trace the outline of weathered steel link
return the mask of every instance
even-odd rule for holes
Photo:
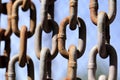
[[[78,0],[70,0],[70,14],[69,18],[70,18],[69,22],[70,28],[71,30],[75,30],[76,29],[77,19],[77,11],[78,7],[77,9],[78,5]]]
[[[97,24],[97,22],[98,18],[97,20],[98,14],[98,0],[90,0],[90,16],[92,21],[96,26]],[[109,23],[112,23],[114,20],[116,15],[117,7],[116,9],[117,3],[116,5],[117,1],[115,0],[108,0],[109,2],[109,12],[108,13]]]
[[[47,21],[52,24],[49,26],[51,27],[53,32],[52,37],[52,48],[50,54],[51,57],[49,58],[53,59],[57,56],[58,50],[58,42],[57,44],[58,37],[57,39],[58,31],[58,24],[52,20]],[[40,59],[40,55],[42,47],[41,44],[42,46],[42,28],[40,24],[36,29],[35,36],[35,52],[38,59]]]
[[[110,59],[109,62],[110,60],[109,71],[108,79],[104,79],[106,78],[105,74],[103,78],[103,76],[100,76],[99,80],[117,80],[117,55],[115,49],[110,45],[106,44],[106,49],[108,56],[109,54]],[[88,63],[88,80],[96,80],[96,74],[95,76],[97,67],[96,60],[96,56],[98,52],[98,47],[96,46],[94,46],[90,52],[89,62]]]
[[[18,28],[18,8],[21,4],[22,6],[23,1],[22,0],[18,0],[14,2],[16,3],[13,4],[12,11],[12,29],[15,34],[19,37],[20,36],[20,32]],[[35,6],[31,1],[30,10],[30,30],[26,33],[28,34],[28,38],[32,36],[34,34],[36,25],[36,10]]]
[[[98,15],[98,20],[97,24],[98,28],[98,52],[102,58],[106,58],[108,56],[106,52],[105,40],[106,41],[107,41],[106,38],[106,27],[108,27],[107,24],[108,26],[107,21],[108,23],[108,18],[106,13],[102,12],[101,11]]]
[[[58,37],[58,47],[59,51],[62,55],[64,57],[68,59],[69,57],[69,51],[68,53],[65,47],[66,32],[66,27],[69,23],[69,17],[66,17],[61,23],[60,25]],[[81,18],[78,18],[77,22],[79,29],[78,27],[79,31],[78,30],[79,34],[78,39],[79,37],[78,42],[77,56],[77,58],[78,58],[82,56],[85,50],[86,44],[86,26],[84,22]]]
[[[8,80],[17,80],[15,78],[16,74],[15,69],[15,64],[19,59],[19,55],[18,54],[14,56],[13,56],[9,63],[8,68]],[[25,57],[27,58],[27,68],[28,78],[26,79],[30,80],[34,80],[34,67],[33,62],[29,56]]]

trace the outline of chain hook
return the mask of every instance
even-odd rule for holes
[[[68,53],[65,47],[66,32],[66,27],[69,23],[69,17],[66,17],[61,23],[60,25],[58,37],[58,47],[59,51],[63,57],[68,59],[69,57],[69,51]],[[81,18],[78,18],[77,22],[79,29],[78,33],[79,32],[78,46],[77,53],[77,58],[81,57],[83,54],[85,50],[86,44],[86,26],[84,22]]]

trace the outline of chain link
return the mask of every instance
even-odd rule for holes
[[[32,60],[27,54],[27,44],[28,38],[31,38],[35,33],[35,44],[34,42],[35,48],[35,52],[36,56],[40,61],[40,75],[39,79],[42,80],[53,80],[52,77],[52,60],[55,59],[58,54],[58,50],[62,56],[66,59],[68,59],[67,78],[66,76],[65,80],[80,80],[82,79],[76,77],[77,75],[77,59],[81,57],[84,53],[86,48],[86,25],[84,21],[79,17],[78,16],[78,0],[69,0],[69,16],[68,16],[61,21],[60,26],[54,19],[54,12],[55,5],[54,5],[56,0],[40,0],[41,4],[40,15],[41,15],[41,19],[40,23],[36,28],[36,8],[32,0],[10,0],[10,1],[6,3],[2,3],[2,0],[0,0],[0,17],[1,19],[1,14],[3,14],[7,15],[8,20],[7,25],[8,25],[6,29],[4,29],[0,27],[0,42],[4,40],[5,44],[3,55],[0,55],[0,68],[6,68],[6,76],[7,76],[6,80],[16,80],[16,71],[15,66],[16,62],[18,62],[20,67],[25,67],[26,63],[27,65],[27,72],[28,80],[34,80],[34,65]],[[99,80],[117,80],[117,64],[118,66],[117,57],[117,53],[113,46],[110,43],[110,25],[114,20],[116,16],[117,8],[117,1],[115,0],[108,0],[109,6],[109,7],[108,13],[102,11],[98,13],[99,6],[98,0],[90,0],[90,6],[89,4],[90,12],[90,17],[92,22],[97,26],[98,32],[98,43],[90,50],[90,54],[88,62],[88,80],[96,80],[97,60],[96,60],[98,52],[101,58],[105,58],[109,57],[109,71],[108,76],[104,75],[100,75],[98,79]],[[66,30],[67,24],[71,30],[75,30],[78,25],[78,48],[74,45],[70,45],[67,52],[66,45],[66,38],[67,40]],[[20,18],[18,14],[20,5],[21,7],[23,12],[25,12],[30,9],[30,27],[28,31],[26,24],[22,26],[20,30],[18,25],[19,19]],[[15,33],[16,36],[20,38],[20,41],[19,54],[14,55],[10,60],[11,50],[11,38],[10,38],[12,33]],[[43,30],[46,34],[52,32],[52,37],[49,39],[52,39],[51,46],[52,44],[52,50],[47,47],[42,47],[42,35]]]

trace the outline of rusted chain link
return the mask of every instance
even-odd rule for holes
[[[98,18],[97,20],[98,16],[98,0],[90,0],[90,16],[92,21],[96,26],[97,24],[97,22]],[[108,13],[109,23],[112,23],[114,21],[116,14],[116,10],[117,8],[116,7],[117,3],[116,5],[117,1],[115,0],[108,0],[109,2],[109,12]]]
[[[59,30],[58,39],[58,47],[59,51],[62,55],[64,57],[68,59],[69,57],[69,51],[68,53],[65,47],[66,32],[66,27],[69,23],[69,17],[68,17],[66,18],[61,22]],[[81,57],[83,54],[85,50],[86,44],[86,26],[84,22],[81,18],[78,18],[77,22],[79,31],[77,32],[79,32],[78,36],[79,34],[78,39],[78,45],[77,54],[77,58]]]
[[[9,63],[8,70],[8,80],[16,80],[16,77],[15,79],[16,75],[15,68],[15,64],[19,59],[19,55],[18,54],[14,56],[13,56]],[[28,78],[26,79],[30,80],[34,80],[34,67],[33,62],[29,56],[25,57],[27,58],[27,68]]]
[[[13,6],[12,13],[12,29],[15,34],[19,37],[20,36],[20,32],[18,28],[18,18],[19,20],[18,15],[18,8],[21,4],[22,6],[23,1],[22,0],[19,0],[15,1],[15,2]],[[36,10],[35,6],[31,1],[30,10],[30,30],[26,33],[28,34],[28,38],[32,36],[34,34],[36,25]]]
[[[31,2],[31,0],[23,0],[22,9],[23,11],[27,11],[29,9]]]
[[[110,45],[106,45],[106,51],[110,58],[109,62],[110,61],[109,69],[109,73],[108,77],[104,75],[103,77],[103,75],[99,77],[99,80],[117,80],[117,54],[114,48]],[[96,62],[96,57],[98,56],[96,56],[98,52],[98,48],[99,47],[95,46],[91,49],[90,53],[88,65],[88,80],[97,80],[96,77],[95,73],[96,74],[97,65]],[[108,79],[105,79],[106,78]]]
[[[26,26],[22,26],[21,30],[18,29],[18,8],[21,4],[22,6],[22,2],[24,5],[24,1],[20,0],[17,1],[16,0],[13,6],[12,13],[12,29],[13,31],[16,35],[17,36],[19,37],[20,35],[20,45],[19,60],[19,65],[22,67],[24,67],[27,60],[26,61],[26,56],[27,42],[27,38],[33,37],[31,36],[34,34],[36,25],[36,9],[33,3],[32,2],[28,4],[31,6],[29,6],[30,10],[30,29],[31,30],[27,31],[27,27]]]

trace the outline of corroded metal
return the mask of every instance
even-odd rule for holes
[[[78,4],[78,0],[70,0],[70,5],[69,9],[70,7],[70,12],[69,21],[70,29],[72,30],[76,29],[77,19],[77,14]]]
[[[19,65],[22,67],[24,67],[26,63],[27,59],[26,61],[26,57],[27,43],[27,27],[26,26],[22,26],[21,30],[20,31],[20,46],[19,59]]]
[[[51,59],[55,58],[58,52],[58,42],[57,44],[58,37],[57,39],[58,31],[58,24],[52,20],[47,21],[52,24],[48,27],[52,27],[53,34],[52,35],[52,48],[50,52],[50,53],[51,58],[50,56]],[[41,44],[42,46],[42,29],[40,24],[36,29],[35,36],[35,52],[38,59],[40,59],[40,55],[42,47]]]
[[[90,0],[90,16],[92,21],[96,26],[97,24],[98,10],[98,0]],[[109,2],[109,8],[108,12],[109,10],[108,14],[109,22],[112,23],[115,18],[116,14],[117,8],[116,9],[117,3],[116,5],[117,1],[115,0],[108,0]]]
[[[65,47],[66,31],[66,28],[69,23],[69,17],[66,17],[61,23],[60,25],[58,37],[58,47],[59,51],[62,55],[64,57],[68,59],[69,55],[69,54]],[[78,33],[79,32],[78,36],[79,34],[78,39],[78,45],[77,54],[77,58],[81,57],[83,54],[85,50],[86,44],[86,26],[84,22],[81,18],[78,18],[77,22],[79,29]]]
[[[110,45],[108,45],[106,44],[107,55],[108,54],[110,58],[109,62],[110,61],[109,69],[109,73],[108,78],[107,80],[113,80],[117,80],[117,54],[114,48]],[[98,48],[99,47],[95,46],[91,49],[90,53],[88,65],[88,80],[96,80],[96,74],[95,76],[97,67],[96,60],[96,56],[98,52]],[[105,78],[106,78],[105,74],[103,78],[103,76],[100,76],[99,80],[106,80]]]
[[[29,9],[31,2],[31,0],[23,0],[22,6],[22,10],[25,11],[27,11]]]
[[[17,80],[15,78],[16,74],[15,69],[15,64],[18,60],[19,59],[19,55],[18,54],[14,56],[13,56],[9,63],[8,68],[8,80]],[[33,62],[29,56],[25,57],[27,58],[27,71],[28,75],[27,79],[30,80],[34,80],[34,67]]]
[[[22,5],[23,0],[22,2],[22,0],[18,0],[14,2],[16,3],[13,4],[12,11],[12,30],[16,35],[17,36],[19,37],[20,36],[20,32],[18,28],[18,8],[21,4]],[[26,33],[28,34],[28,38],[32,36],[34,34],[36,25],[36,10],[35,6],[31,1],[30,10],[30,30]]]

